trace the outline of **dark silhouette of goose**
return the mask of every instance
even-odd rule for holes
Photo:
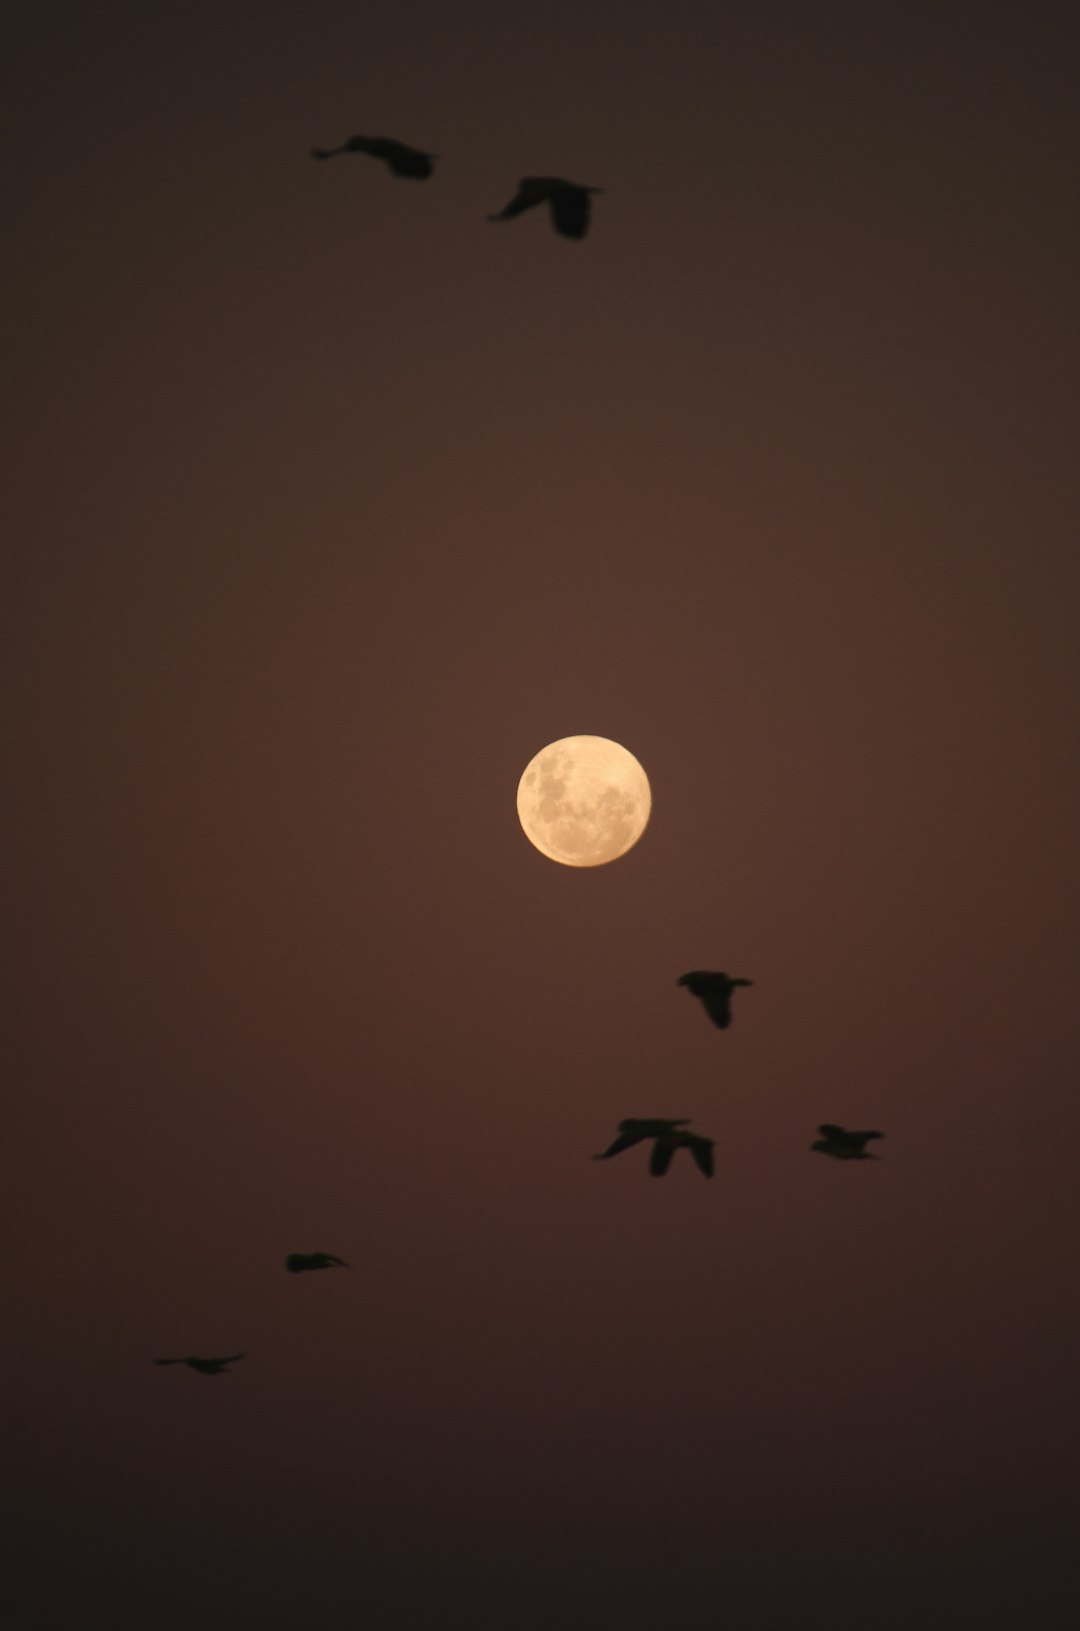
[[[607,1160],[642,1141],[650,1138],[655,1140],[649,1163],[649,1172],[656,1177],[662,1176],[667,1172],[675,1152],[681,1148],[688,1149],[700,1170],[707,1177],[713,1177],[713,1149],[715,1140],[683,1130],[688,1124],[688,1118],[669,1119],[659,1118],[628,1118],[619,1122],[619,1134],[605,1151],[594,1156],[593,1160]]]
[[[885,1136],[882,1132],[874,1130],[864,1131],[849,1131],[836,1124],[822,1124],[817,1128],[822,1137],[810,1145],[811,1150],[842,1160],[864,1160],[881,1158],[867,1152],[864,1145],[871,1140],[880,1139]]]
[[[676,983],[680,986],[686,986],[692,994],[701,1000],[713,1024],[720,1028],[727,1028],[731,1022],[731,997],[735,988],[742,986],[750,987],[754,982],[743,978],[730,977],[723,971],[716,972],[696,970],[682,975]]]
[[[487,217],[488,221],[503,221],[511,219],[532,207],[548,202],[556,231],[561,235],[576,239],[583,238],[588,228],[590,215],[590,195],[604,189],[577,185],[561,178],[543,177],[525,177],[518,183],[518,192],[502,210]]]
[[[358,135],[350,138],[339,147],[328,150],[316,147],[311,148],[311,157],[323,160],[345,153],[363,153],[386,162],[395,175],[423,180],[432,174],[435,155],[427,153],[387,137],[367,137]]]
[[[336,1266],[350,1266],[339,1257],[325,1252],[314,1252],[312,1253],[289,1253],[285,1260],[286,1269],[292,1273],[324,1269]]]
[[[214,1358],[191,1355],[179,1358],[159,1358],[153,1361],[157,1365],[183,1364],[203,1375],[212,1375],[227,1374],[226,1367],[245,1357],[243,1352],[231,1356]]]

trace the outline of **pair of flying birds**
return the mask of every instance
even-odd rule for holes
[[[676,1151],[683,1148],[688,1150],[704,1176],[711,1178],[714,1172],[713,1153],[716,1140],[686,1131],[689,1118],[628,1118],[620,1121],[618,1135],[606,1150],[594,1156],[594,1160],[607,1160],[646,1139],[654,1139],[649,1165],[650,1174],[656,1178],[666,1174]],[[810,1145],[811,1150],[844,1160],[878,1159],[865,1151],[866,1142],[885,1136],[879,1131],[849,1131],[835,1124],[821,1124],[817,1131],[823,1136]]]
[[[589,224],[591,194],[603,189],[575,184],[562,178],[529,176],[521,179],[516,195],[501,210],[486,217],[491,221],[506,221],[537,205],[548,203],[555,229],[560,235],[575,239],[583,239]],[[414,148],[390,138],[356,135],[334,149],[311,148],[312,157],[321,160],[348,153],[363,153],[385,162],[396,176],[417,179],[426,179],[432,175],[435,155]]]
[[[158,1365],[183,1364],[202,1375],[218,1375],[227,1373],[226,1367],[242,1359],[246,1355],[242,1352],[230,1356],[212,1357],[193,1355],[157,1359],[153,1362]],[[289,1253],[285,1260],[285,1267],[289,1272],[294,1273],[324,1269],[336,1266],[347,1267],[347,1263],[339,1257],[325,1252],[308,1253]]]

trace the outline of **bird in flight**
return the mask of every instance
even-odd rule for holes
[[[289,1253],[285,1260],[286,1269],[293,1274],[306,1271],[324,1269],[334,1266],[350,1266],[339,1257],[325,1252],[315,1252],[311,1253]]]
[[[204,1375],[212,1375],[227,1374],[226,1367],[244,1357],[243,1352],[232,1356],[212,1358],[191,1355],[180,1358],[159,1358],[153,1362],[158,1365],[183,1364]]]
[[[539,177],[525,177],[519,182],[517,194],[502,210],[487,217],[488,221],[503,221],[511,219],[532,207],[548,202],[556,231],[561,235],[576,239],[583,239],[589,225],[591,194],[604,190],[596,187],[579,186],[561,178]]]
[[[811,1150],[842,1160],[880,1159],[865,1150],[866,1142],[886,1136],[879,1131],[849,1131],[836,1124],[822,1124],[817,1128],[822,1137],[810,1146]]]
[[[700,1170],[707,1177],[713,1177],[713,1154],[714,1140],[684,1130],[688,1124],[688,1118],[671,1119],[651,1118],[639,1119],[630,1118],[620,1121],[618,1135],[605,1151],[592,1158],[596,1160],[607,1160],[642,1141],[650,1138],[655,1141],[650,1158],[649,1171],[655,1177],[663,1176],[667,1172],[675,1152],[681,1148],[688,1149]]]
[[[680,986],[686,986],[694,996],[700,998],[713,1024],[720,1028],[727,1028],[731,1021],[731,996],[736,987],[753,985],[752,981],[742,978],[729,977],[724,971],[715,972],[696,970],[682,975],[676,983]]]
[[[356,135],[352,137],[340,146],[330,150],[314,147],[310,151],[313,158],[324,160],[343,153],[364,153],[386,162],[395,175],[423,180],[432,174],[435,155],[427,153],[387,137],[368,137]]]

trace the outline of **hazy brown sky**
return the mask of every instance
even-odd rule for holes
[[[7,783],[5,1402],[17,1507],[4,1586],[17,1631],[213,1628],[529,1631],[895,1631],[1058,1627],[1077,1604],[1078,884],[1077,195],[1079,22],[1071,4],[578,0],[572,4],[104,3],[18,8],[5,113],[10,551],[2,600]],[[518,776],[541,745],[579,731],[623,741],[651,777],[655,814],[639,847],[606,869],[562,869],[529,848],[513,811]],[[593,1164],[625,1115],[686,1116],[718,1142],[711,1184],[682,1155],[657,1183],[641,1150]],[[586,242],[561,241],[538,211],[499,227],[484,221],[531,172],[602,186]],[[370,159],[309,159],[355,132],[394,135],[440,155],[430,182],[397,181]],[[696,966],[752,977],[722,1035],[675,979]],[[840,1165],[808,1153],[818,1121],[885,1129],[879,1163]],[[244,1351],[228,1379],[152,1367],[155,1355]],[[284,1253],[320,1248],[348,1258],[350,1273],[288,1277]]]

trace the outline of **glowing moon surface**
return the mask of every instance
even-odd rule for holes
[[[649,820],[652,793],[645,772],[635,757],[618,743],[602,737],[582,735],[563,738],[545,747],[530,761],[520,780],[517,792],[517,812],[527,838],[543,855],[562,864],[581,867],[599,866],[622,856],[638,841]]]

